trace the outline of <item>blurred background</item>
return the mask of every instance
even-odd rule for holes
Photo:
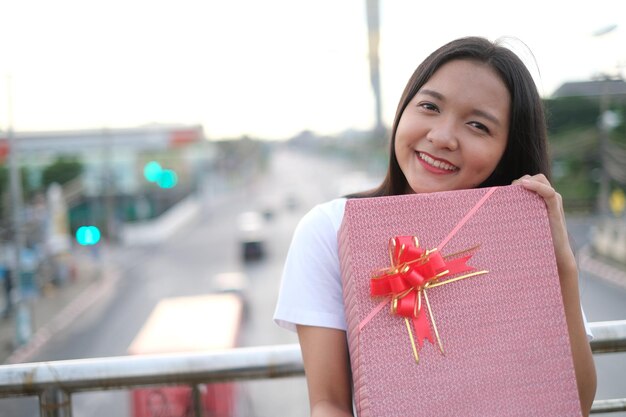
[[[275,326],[271,319],[290,237],[300,217],[317,203],[377,185],[385,174],[389,131],[403,87],[417,65],[436,48],[457,37],[473,35],[502,40],[522,58],[535,78],[547,110],[554,185],[564,198],[572,241],[579,259],[583,307],[589,321],[626,319],[626,81],[626,4],[618,0],[513,2],[450,0],[445,5],[404,0],[285,1],[73,1],[4,0],[0,2],[0,276],[0,361],[9,363],[136,354],[141,331],[161,334],[152,343],[169,338],[166,330],[150,319],[160,302],[188,297],[234,293],[242,310],[230,324],[237,336],[223,341],[223,347],[272,345],[297,342],[296,336]],[[235,416],[308,415],[305,379],[240,383]],[[75,415],[137,415],[126,391],[75,395]],[[612,354],[598,357],[599,398],[626,397],[626,355]],[[204,315],[194,312],[178,323],[189,334],[213,334],[220,312]],[[0,416],[37,415],[35,399],[1,399]]]

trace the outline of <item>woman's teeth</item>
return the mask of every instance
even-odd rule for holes
[[[419,158],[435,168],[437,168],[450,171],[456,171],[458,168],[450,164],[437,160],[434,159],[427,155],[420,152],[418,152],[418,154]]]

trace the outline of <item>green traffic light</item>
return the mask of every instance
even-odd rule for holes
[[[144,176],[148,181],[153,182],[157,182],[162,174],[163,170],[161,166],[158,162],[154,161],[149,161],[144,167]]]
[[[163,170],[157,180],[157,184],[162,188],[172,188],[176,185],[178,180],[176,173],[172,170]]]
[[[93,245],[97,244],[100,240],[101,234],[99,230],[96,226],[80,226],[76,232],[76,238],[77,242],[81,245]]]

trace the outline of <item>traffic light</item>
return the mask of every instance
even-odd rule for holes
[[[101,234],[99,229],[95,226],[80,226],[76,232],[76,239],[79,244],[84,246],[97,244],[100,240]]]
[[[173,188],[177,183],[178,179],[176,173],[172,170],[163,170],[158,178],[157,183],[161,188]]]
[[[178,179],[177,175],[173,170],[167,169],[163,169],[159,163],[155,161],[149,161],[144,167],[144,176],[147,180],[151,182],[155,182],[160,188],[173,188],[177,183]]]
[[[163,170],[161,166],[158,162],[154,161],[149,161],[144,167],[144,176],[148,181],[152,182],[156,182],[159,178]]]

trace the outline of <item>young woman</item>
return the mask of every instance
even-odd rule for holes
[[[582,409],[588,415],[596,391],[596,374],[589,342],[591,335],[581,309],[576,261],[568,240],[561,198],[550,184],[545,121],[542,103],[532,77],[520,59],[509,49],[482,38],[470,37],[452,41],[432,53],[414,72],[401,97],[392,129],[389,167],[386,177],[377,189],[348,197],[371,197],[465,189],[518,183],[541,196],[546,202],[564,303]],[[337,231],[341,223],[346,199],[341,198],[314,207],[301,221],[296,229],[285,265],[279,298],[274,318],[279,325],[298,332],[305,367],[312,416],[353,416],[351,381],[337,244]]]

